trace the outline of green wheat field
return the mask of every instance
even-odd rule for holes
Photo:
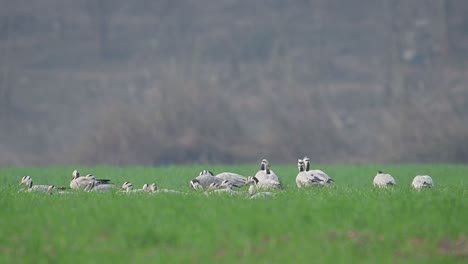
[[[0,168],[0,263],[394,263],[468,263],[468,166],[452,165],[312,166],[322,169],[336,181],[330,188],[297,189],[295,185],[296,165],[272,167],[285,186],[284,190],[275,191],[275,197],[268,199],[248,200],[246,188],[240,190],[246,193],[239,197],[219,194],[206,195],[189,189],[189,182],[203,169],[209,169],[216,174],[225,171],[235,172],[246,176],[255,174],[259,165],[253,165],[140,167],[94,167]],[[120,186],[125,181],[131,181],[138,189],[145,183],[157,182],[160,188],[173,189],[188,193],[184,195],[166,193],[154,194],[143,193],[127,194],[114,192],[104,193],[75,192],[70,194],[20,193],[18,185],[23,175],[31,175],[35,184],[51,184],[68,187],[73,169],[79,169],[83,175],[91,173],[100,178],[108,178]],[[392,174],[398,184],[390,189],[375,189],[371,184],[377,170]],[[432,175],[435,188],[416,191],[409,187],[413,177],[419,174]]]

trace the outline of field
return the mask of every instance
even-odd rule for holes
[[[148,167],[77,167],[83,174],[92,173],[98,177],[111,179],[119,185],[128,180],[140,189],[143,183],[157,182],[160,187],[185,191],[187,195],[162,194],[74,193],[67,195],[36,193],[18,193],[21,176],[31,175],[35,184],[52,184],[68,187],[73,167],[43,168],[0,168],[0,263],[141,263],[148,262],[173,263],[468,263],[468,165],[319,166],[336,181],[333,187],[298,190],[294,182],[297,171],[296,166],[276,166],[272,167],[287,187],[271,199],[249,200],[247,196],[235,197],[219,195],[206,195],[189,189],[188,182],[204,168],[215,172],[230,171],[252,176],[257,170],[258,165],[218,166],[194,166]],[[392,189],[373,189],[372,184],[373,177],[378,169],[392,174],[398,185]],[[416,174],[429,174],[434,178],[435,187],[429,190],[413,191],[409,185]]]

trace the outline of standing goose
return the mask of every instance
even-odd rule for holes
[[[381,171],[378,171],[377,175],[374,178],[373,183],[374,187],[382,188],[386,188],[388,186],[392,186],[396,185],[396,183],[394,179],[390,174],[386,174]]]
[[[234,173],[228,172],[224,172],[216,175],[215,177],[219,178],[225,181],[227,181],[233,186],[231,187],[240,188],[247,184],[247,178],[241,175]]]
[[[200,174],[196,178],[190,181],[190,186],[191,188],[196,190],[201,188],[202,189],[206,189],[213,183],[219,183],[219,184],[223,181],[221,178],[215,177],[211,171],[204,170],[200,172]]]
[[[29,176],[24,176],[20,182],[19,185],[26,185],[27,187],[26,191],[29,192],[48,192],[51,186],[52,185],[33,185],[33,182],[31,177]]]
[[[411,185],[414,189],[431,188],[433,187],[433,181],[431,177],[432,176],[424,175],[417,175],[413,180]]]
[[[307,173],[305,170],[305,165],[302,159],[298,159],[298,166],[299,172],[296,177],[296,184],[298,188],[314,186],[320,185],[321,180],[313,174],[311,173]]]
[[[253,184],[251,184],[248,191],[249,197],[251,199],[265,198],[272,197],[273,195],[273,193],[269,192],[257,192],[256,187],[254,182]]]
[[[305,169],[306,173],[307,173],[311,176],[319,180],[320,185],[327,186],[329,186],[333,184],[334,182],[334,180],[329,177],[326,173],[321,170],[310,170],[310,160],[307,156],[302,160],[304,161]]]

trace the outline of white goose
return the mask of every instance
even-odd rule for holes
[[[33,185],[33,182],[31,177],[29,176],[24,176],[20,182],[19,185],[26,185],[27,187],[28,188],[24,191],[31,192],[48,192],[51,186],[52,185]]]
[[[302,160],[304,161],[305,169],[306,173],[307,173],[311,176],[319,180],[319,183],[324,186],[329,186],[333,184],[334,182],[334,180],[329,177],[326,173],[321,170],[310,170],[310,160],[307,156]]]
[[[433,187],[433,181],[430,175],[417,175],[413,180],[411,184],[411,185],[414,189],[431,188]]]
[[[389,186],[393,186],[396,185],[395,179],[389,174],[386,174],[381,171],[378,171],[377,175],[374,178],[373,183],[374,187],[383,188],[385,188]]]
[[[299,172],[296,177],[296,184],[298,188],[306,187],[315,186],[321,185],[321,180],[312,173],[308,173],[305,171],[305,167],[304,163],[302,159],[298,159],[298,166]]]

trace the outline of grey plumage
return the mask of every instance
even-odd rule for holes
[[[194,179],[190,181],[190,187],[193,189],[206,189],[213,183],[221,183],[223,180],[217,177],[214,177],[213,173],[212,173],[208,171],[204,170]]]
[[[50,187],[53,185],[33,185],[33,181],[31,177],[29,176],[24,176],[20,182],[19,185],[24,185],[28,188],[24,191],[31,192],[50,192]]]
[[[215,177],[219,178],[225,181],[227,181],[233,186],[231,187],[239,188],[243,187],[247,182],[247,178],[239,174],[228,172],[224,172],[216,175]]]
[[[70,188],[73,189],[83,190],[87,187],[89,188],[91,182],[94,182],[94,187],[92,188],[96,188],[96,186],[108,184],[111,181],[107,179],[96,179],[95,175],[89,174],[85,177],[81,177],[80,171],[76,170],[75,169],[72,173],[72,179],[70,183]],[[105,188],[107,187],[102,187]]]

